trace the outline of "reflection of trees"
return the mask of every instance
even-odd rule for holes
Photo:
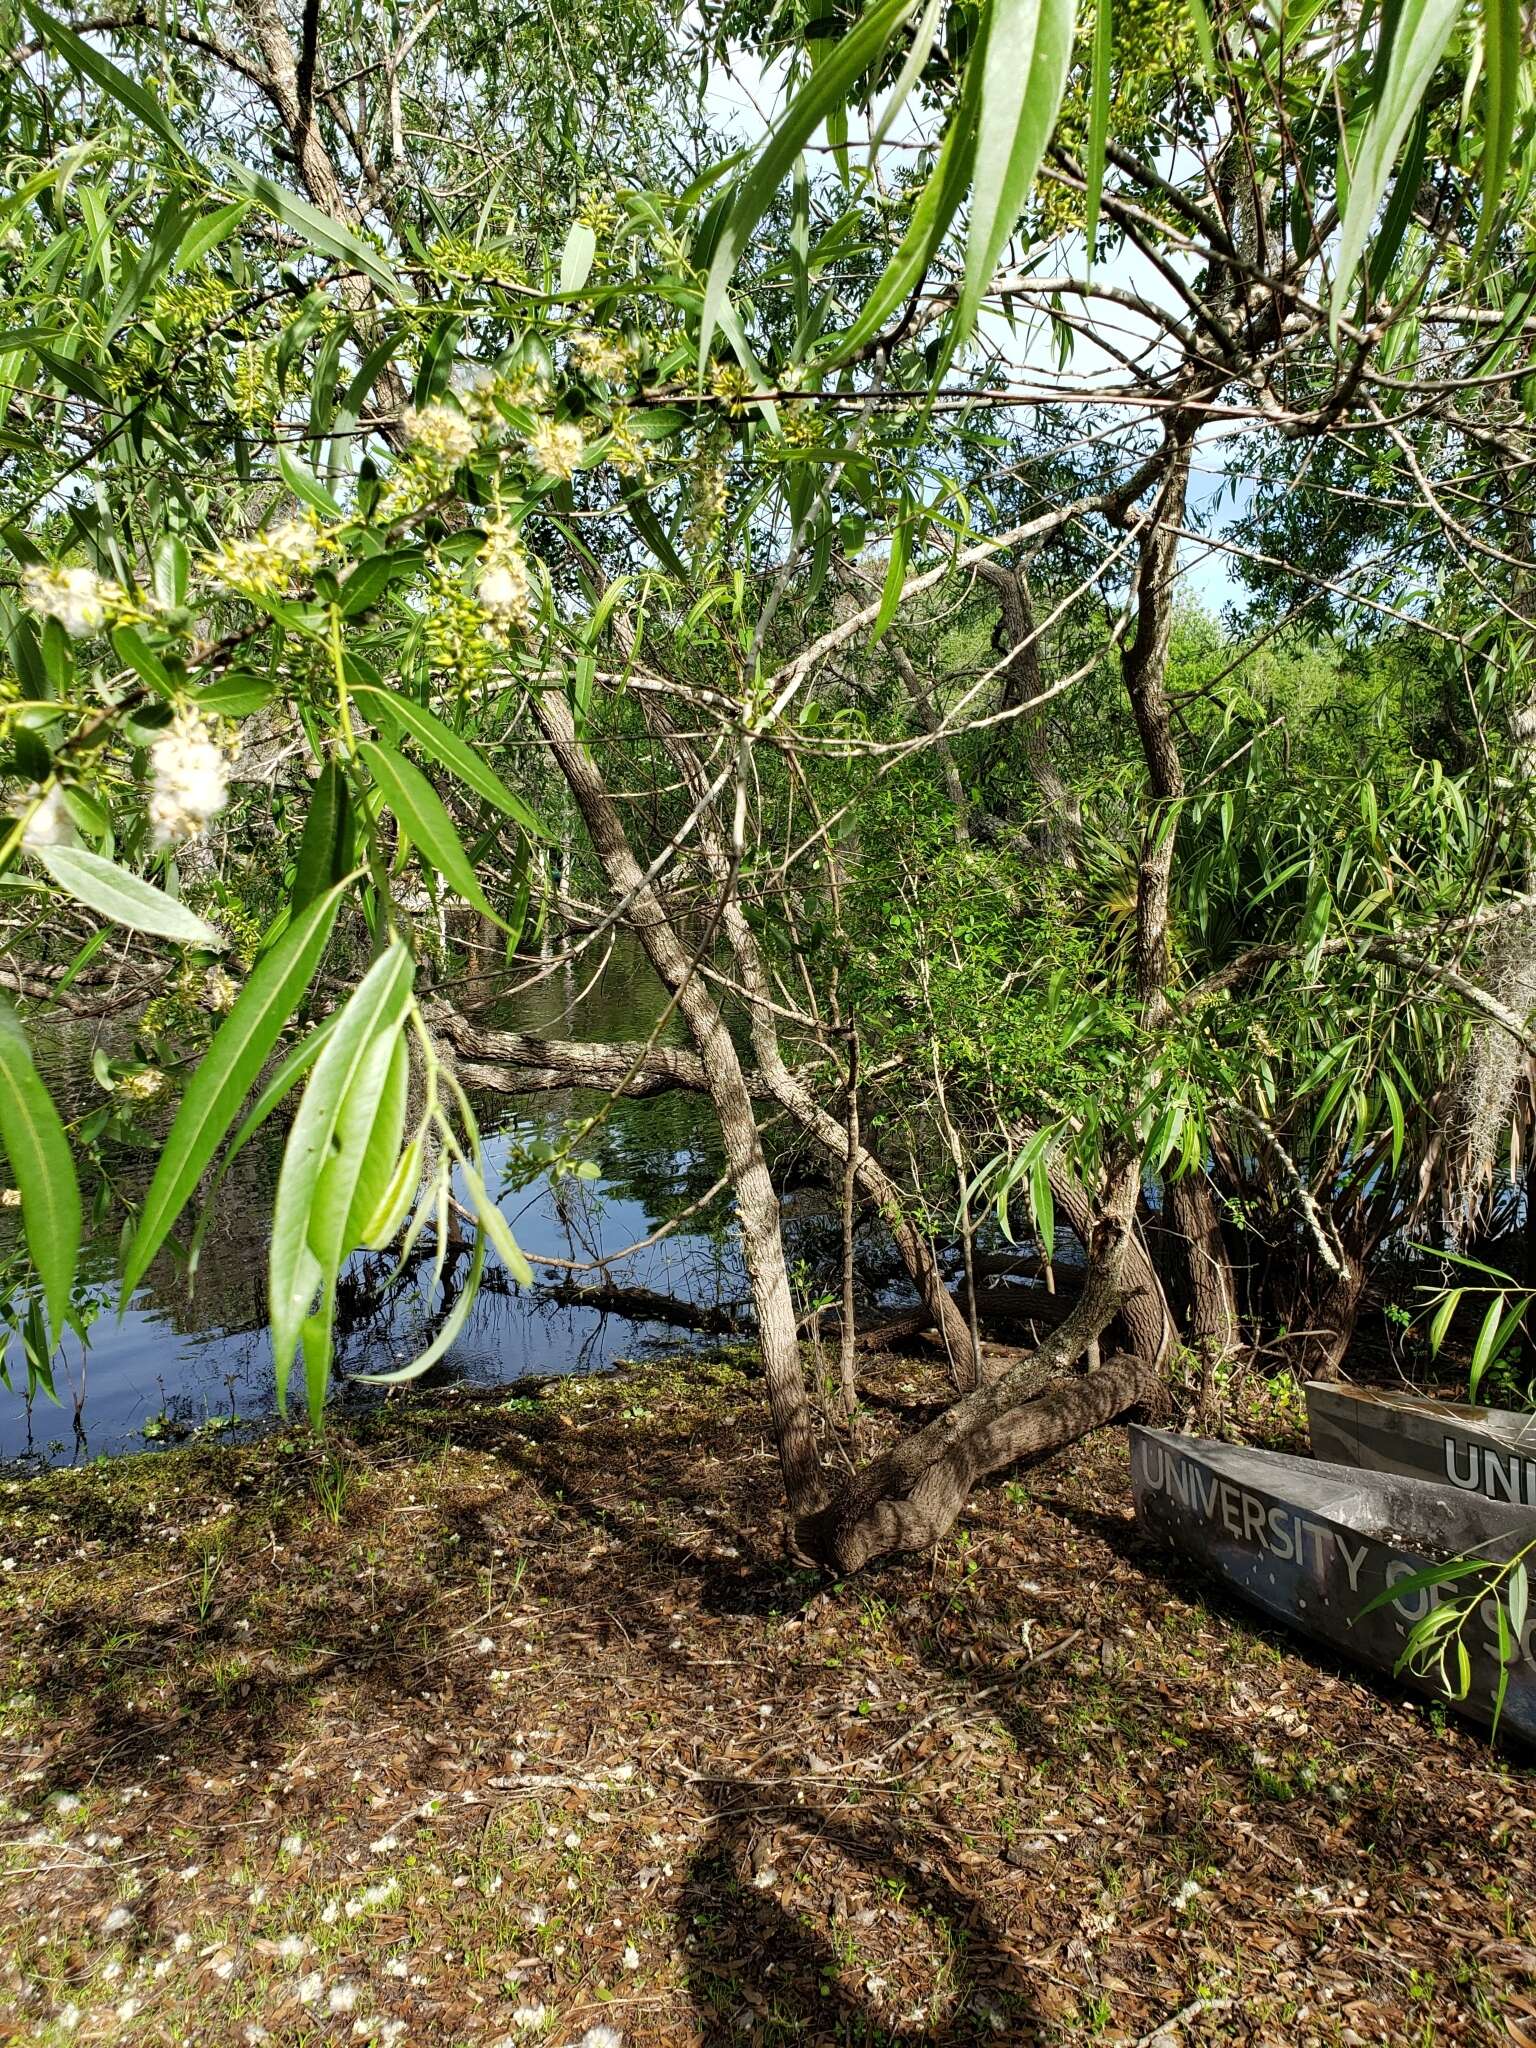
[[[108,1218],[84,1252],[80,1276],[103,1310],[92,1331],[83,1419],[89,1433],[93,1405],[121,1433],[161,1413],[191,1427],[216,1414],[265,1414],[273,1404],[266,1296],[269,1218],[287,1126],[280,1116],[241,1152],[203,1210],[193,1205],[178,1254],[163,1251],[136,1294],[129,1325],[116,1322],[116,1216]],[[722,1172],[718,1131],[688,1093],[615,1101],[574,1089],[529,1099],[487,1094],[475,1104],[488,1135],[500,1134],[508,1148],[508,1216],[524,1211],[529,1251],[601,1263],[705,1197]],[[520,1375],[599,1369],[647,1340],[687,1341],[690,1323],[710,1334],[732,1324],[746,1285],[727,1198],[705,1202],[662,1242],[595,1273],[545,1269],[536,1289],[516,1289],[494,1265],[456,1345],[431,1377],[497,1381]],[[439,1291],[428,1288],[434,1255],[430,1235],[400,1274],[391,1255],[360,1254],[341,1278],[336,1335],[338,1379],[404,1364],[430,1342],[458,1300],[467,1266],[462,1250],[450,1249]],[[574,986],[560,973],[498,1006],[496,1022],[508,1029],[643,1038],[655,1020],[656,984],[637,948],[621,941],[585,1002],[573,1005]],[[90,1061],[100,1031],[62,1018],[40,1035],[42,1064],[65,1116],[86,1115],[103,1101]],[[604,1115],[579,1150],[601,1169],[596,1181],[518,1171],[519,1147],[537,1136],[554,1141],[602,1108]],[[835,1255],[836,1229],[820,1188],[791,1196],[785,1222],[793,1254],[818,1271]],[[120,1144],[110,1154],[112,1172],[131,1201],[147,1187],[153,1154]],[[45,1440],[69,1435],[69,1389],[61,1382],[65,1410],[36,1431]],[[19,1400],[6,1419],[6,1443],[20,1449],[26,1422]],[[132,1051],[132,1025],[113,1022],[108,1051]],[[191,1226],[201,1221],[198,1259],[190,1282],[184,1254]],[[886,1278],[872,1256],[865,1278],[872,1299]],[[18,1227],[14,1214],[0,1211],[0,1251]]]

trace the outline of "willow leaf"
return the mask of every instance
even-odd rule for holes
[[[31,1259],[43,1286],[53,1342],[58,1340],[68,1309],[82,1229],[81,1202],[73,1160],[63,1124],[34,1063],[26,1035],[9,1005],[0,1001],[0,1139],[20,1196],[22,1222]]]

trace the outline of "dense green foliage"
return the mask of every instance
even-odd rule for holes
[[[7,983],[30,1006],[138,998],[139,1057],[102,1064],[103,1104],[66,1133],[7,1014],[1,1132],[31,1251],[9,1309],[34,1377],[68,1318],[81,1215],[120,1239],[125,1287],[171,1242],[191,1263],[219,1172],[270,1116],[293,1114],[273,1216],[270,1303],[279,1388],[302,1355],[311,1410],[324,1403],[338,1278],[359,1246],[447,1244],[451,1193],[477,1220],[471,1279],[426,1357],[451,1345],[487,1256],[525,1275],[444,1042],[442,1006],[519,974],[519,949],[550,933],[586,964],[614,922],[653,932],[652,884],[689,969],[654,962],[727,1122],[731,1059],[700,1008],[704,981],[765,1070],[778,1039],[825,1122],[846,1122],[856,1057],[865,1133],[930,1233],[986,1203],[1051,1246],[1055,1184],[1101,1192],[1126,1171],[1207,1208],[1251,1335],[1316,1323],[1346,1338],[1371,1257],[1411,1219],[1454,1212],[1520,1158],[1532,1002],[1530,776],[1530,58],[1516,10],[1448,4],[1281,14],[1022,0],[670,19],[649,9],[442,10],[339,23],[258,0],[78,32],[27,0],[3,87],[10,306],[0,343],[4,774]],[[732,77],[778,94],[779,114],[743,148],[711,126]],[[1207,539],[1239,564],[1220,620],[1176,593]],[[158,1158],[142,1201],[114,1173],[116,1146]],[[757,1280],[778,1256],[776,1221],[748,1259]]]

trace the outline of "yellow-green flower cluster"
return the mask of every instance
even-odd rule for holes
[[[232,378],[231,403],[234,411],[243,424],[253,427],[269,424],[275,417],[281,403],[271,350],[261,344],[252,342],[241,349],[235,361]]]
[[[525,630],[530,620],[530,578],[526,554],[516,533],[502,521],[491,523],[478,559],[476,595],[489,630],[503,638],[515,630]]]
[[[598,381],[615,382],[626,378],[634,369],[635,357],[633,348],[620,337],[589,331],[579,333],[572,338],[569,351],[571,365],[581,375]]]
[[[296,581],[310,575],[323,559],[328,544],[326,534],[313,514],[305,514],[250,535],[229,540],[203,557],[202,569],[214,584],[235,594],[263,598],[279,595],[291,588]]]
[[[688,465],[687,488],[688,518],[687,545],[696,560],[708,553],[727,510],[728,494],[725,465],[717,449],[707,441],[695,448]]]
[[[734,418],[744,412],[753,387],[751,378],[740,365],[720,363],[711,368],[710,387],[713,394],[724,401],[728,413]]]
[[[421,408],[406,408],[401,417],[402,427],[413,450],[445,470],[452,469],[471,459],[479,447],[481,435],[477,426],[458,409],[441,403],[434,403]]]
[[[121,586],[86,567],[55,567],[37,564],[24,568],[21,579],[21,598],[25,607],[39,617],[55,619],[71,637],[78,638],[103,629],[128,607],[128,600]]]
[[[118,1095],[131,1102],[148,1102],[156,1099],[165,1091],[169,1079],[163,1071],[151,1067],[118,1075],[113,1084]]]
[[[484,678],[491,670],[497,639],[504,636],[492,632],[493,623],[478,594],[468,588],[458,570],[433,556],[426,600],[423,642],[428,665],[436,672],[451,675],[466,685]]]
[[[155,325],[168,337],[200,333],[227,320],[237,302],[233,287],[218,277],[205,276],[194,282],[179,282],[162,288],[151,301],[150,316]]]
[[[631,424],[627,410],[616,406],[612,413],[609,434],[604,451],[605,459],[622,475],[649,476],[649,463],[646,450]]]
[[[574,474],[585,452],[586,444],[582,429],[574,422],[544,418],[537,423],[526,444],[528,454],[535,468],[551,478],[569,480]]]

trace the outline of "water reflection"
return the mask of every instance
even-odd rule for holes
[[[273,1128],[244,1149],[219,1191],[192,1289],[178,1260],[163,1253],[119,1321],[110,1243],[87,1244],[81,1271],[96,1314],[85,1349],[70,1335],[54,1365],[61,1406],[0,1391],[0,1457],[60,1462],[177,1440],[192,1429],[258,1421],[274,1410],[265,1303],[267,1222],[284,1133]],[[718,1138],[697,1103],[682,1095],[616,1104],[582,1150],[600,1169],[594,1181],[529,1179],[517,1163],[528,1140],[558,1137],[572,1119],[588,1115],[598,1099],[575,1092],[514,1101],[501,1097],[477,1098],[490,1164],[513,1184],[503,1208],[540,1276],[536,1291],[519,1290],[495,1263],[459,1339],[433,1377],[491,1382],[601,1369],[651,1343],[687,1341],[687,1333],[651,1317],[613,1314],[571,1299],[572,1291],[595,1276],[537,1264],[540,1254],[581,1264],[634,1245],[708,1190],[719,1174]],[[428,1303],[429,1259],[386,1288],[392,1260],[364,1254],[343,1275],[337,1347],[337,1377],[388,1369],[418,1352],[442,1314],[442,1302]],[[596,988],[580,999],[577,973],[561,969],[498,1010],[497,1024],[554,1036],[643,1038],[657,1015],[657,992],[642,958],[617,950]],[[678,1230],[613,1269],[613,1282],[687,1300],[712,1316],[728,1317],[747,1291],[726,1208],[718,1200],[691,1216]],[[90,1067],[94,1047],[127,1051],[126,1029],[59,1018],[35,1029],[37,1057],[60,1104],[85,1109],[101,1099]],[[129,1186],[147,1184],[152,1159],[132,1157],[116,1162]],[[0,1259],[14,1244],[18,1218],[0,1210]],[[18,1388],[27,1378],[16,1344],[9,1362]],[[449,1285],[462,1283],[463,1257],[449,1263]]]

